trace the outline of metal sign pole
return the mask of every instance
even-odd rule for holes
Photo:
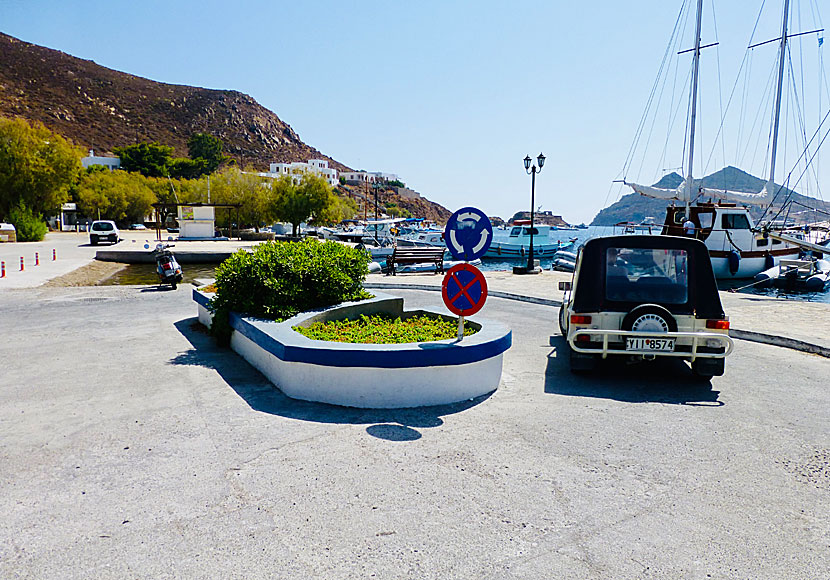
[[[463,338],[464,334],[464,317],[462,314],[459,318],[457,337],[457,338],[460,342]]]

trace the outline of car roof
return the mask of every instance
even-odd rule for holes
[[[687,262],[689,271],[688,282],[689,289],[687,303],[680,305],[663,305],[674,313],[695,313],[698,318],[721,318],[725,315],[721,304],[708,250],[703,242],[694,238],[660,235],[620,235],[594,238],[587,241],[580,250],[579,266],[574,275],[576,280],[576,290],[573,301],[575,312],[628,311],[640,303],[611,301],[606,298],[605,285],[606,251],[610,248],[632,248],[682,250],[687,252]]]

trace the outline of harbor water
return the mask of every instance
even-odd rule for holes
[[[736,290],[741,293],[773,297],[788,300],[830,303],[830,291],[820,292],[791,292],[775,288],[762,289],[748,286],[753,280],[720,280],[719,284],[720,290]],[[154,264],[132,264],[100,283],[104,285],[152,285],[158,283]],[[551,241],[560,241],[564,243],[577,238],[571,251],[575,251],[587,240],[595,237],[622,233],[621,228],[612,226],[591,226],[586,229],[570,230],[558,230],[551,232]],[[184,274],[183,283],[189,283],[197,279],[214,278],[216,264],[187,264],[183,266]],[[484,258],[479,268],[483,271],[511,271],[514,266],[526,263],[526,258],[510,260]],[[542,269],[550,270],[552,261],[550,256],[545,256],[539,259]],[[506,238],[508,232],[496,230],[495,241],[501,233]],[[657,227],[652,233],[657,234],[661,228]]]

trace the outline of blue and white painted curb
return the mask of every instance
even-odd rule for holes
[[[391,344],[357,344],[312,340],[293,330],[294,326],[306,326],[319,321],[335,320],[379,313],[404,317],[425,312],[448,318],[445,314],[428,311],[404,311],[402,298],[376,292],[374,298],[360,302],[346,303],[317,311],[307,312],[280,323],[231,314],[230,322],[232,327],[231,348],[261,372],[288,396],[299,399],[362,408],[397,408],[447,404],[470,399],[492,392],[497,388],[501,377],[503,353],[512,345],[512,333],[508,327],[499,322],[473,317],[467,320],[480,329],[476,334],[466,336],[462,341],[450,340],[421,343]],[[195,288],[192,296],[198,306],[200,322],[209,326],[212,317],[206,306],[211,297]]]

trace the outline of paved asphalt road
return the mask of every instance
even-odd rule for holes
[[[552,308],[491,298],[481,315],[506,321],[514,330],[514,347],[506,353],[502,386],[489,397],[455,406],[368,412],[286,399],[232,351],[218,349],[194,322],[195,310],[187,287],[174,292],[130,287],[9,289],[0,293],[0,578],[514,578],[827,579],[830,566],[830,395],[827,388],[830,360],[770,346],[738,341],[724,376],[700,385],[681,362],[642,366],[609,365],[593,375],[574,377],[568,372]],[[400,291],[410,307],[440,302],[438,294]]]

